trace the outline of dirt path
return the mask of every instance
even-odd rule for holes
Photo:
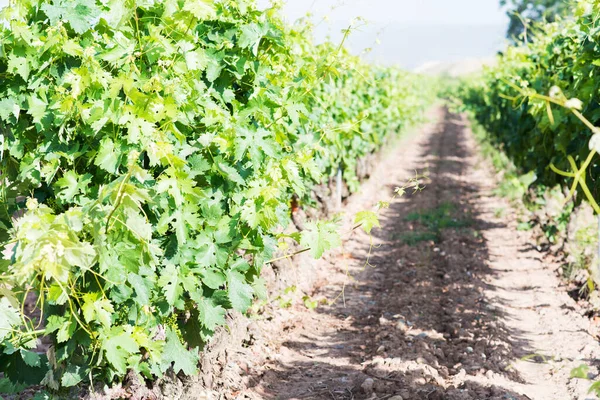
[[[374,231],[374,247],[367,267],[363,269],[369,252],[369,237],[355,233],[346,244],[344,253],[333,256],[323,264],[328,276],[311,297],[334,299],[348,280],[346,272],[355,277],[335,304],[310,310],[299,303],[268,318],[285,322],[276,327],[266,320],[257,321],[255,328],[263,338],[254,348],[257,360],[251,361],[247,380],[249,397],[276,399],[514,399],[585,399],[589,382],[569,378],[571,369],[584,363],[595,373],[600,347],[587,332],[589,321],[574,311],[573,302],[559,286],[554,270],[558,267],[546,261],[528,244],[529,234],[517,232],[514,214],[504,201],[493,195],[494,177],[486,162],[481,160],[465,119],[439,108],[432,115],[433,122],[403,142],[386,157],[360,194],[353,197],[347,207],[348,215],[389,197],[394,187],[401,185],[418,171],[430,173],[426,189],[393,202],[383,214],[382,228]]]

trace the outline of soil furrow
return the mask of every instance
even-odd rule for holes
[[[475,399],[585,399],[589,382],[569,378],[571,369],[585,363],[595,372],[600,349],[588,332],[589,320],[573,311],[573,301],[560,287],[555,272],[558,267],[535,250],[527,233],[517,231],[516,217],[511,211],[498,218],[498,209],[510,210],[510,205],[494,195],[495,178],[486,161],[481,159],[465,118],[438,107],[432,114],[432,122],[402,142],[387,155],[358,195],[353,196],[347,205],[346,226],[350,226],[353,213],[390,197],[392,190],[416,174],[427,174],[425,189],[392,202],[382,215],[382,228],[373,231],[372,241],[365,233],[355,233],[345,242],[344,251],[330,256],[322,265],[325,278],[312,295],[312,299],[340,297],[335,303],[310,310],[299,302],[286,309],[275,310],[266,318],[256,321],[256,336],[262,338],[249,349],[257,356],[248,372],[248,397],[279,399]]]

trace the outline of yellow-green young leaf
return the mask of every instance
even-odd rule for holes
[[[359,224],[365,232],[370,234],[371,230],[375,227],[380,227],[379,219],[376,213],[372,211],[361,211],[356,214],[355,219],[355,224]]]
[[[324,252],[341,245],[341,238],[338,232],[339,226],[333,222],[323,221],[316,222],[311,222],[306,225],[306,229],[302,231],[300,244],[304,247],[309,248],[312,256],[316,259],[321,258]]]
[[[125,374],[127,370],[127,359],[133,354],[139,352],[139,346],[129,331],[127,331],[122,327],[113,327],[107,334],[102,343],[102,349],[105,353],[106,358],[114,369],[121,374]]]
[[[186,1],[182,10],[191,12],[194,16],[200,20],[208,20],[216,17],[214,2],[214,0],[195,0],[191,1]]]
[[[11,306],[7,298],[0,298],[0,342],[10,335],[11,331],[17,327],[20,323],[19,313],[16,309]]]
[[[115,150],[115,145],[113,141],[109,138],[105,138],[100,144],[100,146],[94,162],[95,165],[112,174],[116,174],[119,162],[119,154]]]
[[[583,364],[571,370],[570,376],[571,378],[588,379],[589,368],[587,365]]]
[[[114,307],[108,299],[102,297],[101,293],[96,292],[94,293],[86,293],[83,297],[83,302],[82,309],[85,321],[88,323],[95,322],[99,323],[108,329],[111,325],[111,321],[112,313],[114,313]]]

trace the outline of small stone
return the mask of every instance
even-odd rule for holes
[[[425,386],[423,385],[427,384],[427,380],[423,377],[418,377],[413,380],[414,384],[421,386]]]
[[[440,252],[440,248],[437,248],[437,247],[432,250],[435,252]]]
[[[399,320],[396,324],[396,329],[397,329],[403,333],[406,333],[409,329],[409,327],[404,320]]]
[[[443,278],[446,280],[452,279],[450,278],[452,277],[448,274],[444,274]]]
[[[381,345],[381,347],[380,345],[376,351],[379,354],[385,352],[386,348],[384,345]]]
[[[469,346],[470,347],[468,347],[465,349],[467,353],[473,353],[474,349],[473,348]]]
[[[387,400],[405,400],[403,396],[399,395],[396,395],[391,397]]]
[[[369,395],[373,393],[374,381],[372,378],[368,378],[362,383],[361,387],[365,394]]]

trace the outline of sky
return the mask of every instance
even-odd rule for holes
[[[504,44],[505,31],[508,25],[508,18],[499,5],[499,0],[287,0],[284,6],[285,18],[292,22],[309,12],[313,13],[312,20],[316,23],[315,34],[318,43],[328,37],[336,43],[342,38],[341,30],[349,26],[351,20],[359,16],[365,19],[366,23],[353,33],[347,44],[355,54],[363,54],[366,58],[379,63],[399,65],[411,69],[430,62],[454,62],[470,58],[491,58]],[[259,0],[259,5],[264,8],[269,4],[269,0]],[[368,54],[364,54],[364,50],[369,48],[373,49]]]
[[[337,43],[342,39],[341,30],[349,27],[352,19],[362,17],[366,21],[350,37],[347,43],[353,53],[362,55],[370,61],[412,69],[431,62],[454,62],[470,58],[489,58],[503,46],[508,19],[499,6],[499,0],[287,0],[284,6],[284,15],[288,21],[292,22],[311,11],[315,25],[315,41],[320,42],[328,38]],[[270,4],[270,0],[257,0],[260,7],[265,7]],[[9,0],[0,0],[0,7],[7,4]],[[365,49],[371,49],[367,54]]]

